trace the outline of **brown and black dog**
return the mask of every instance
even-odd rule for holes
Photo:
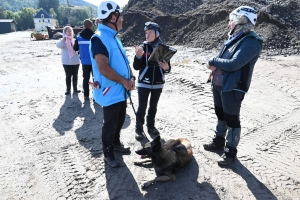
[[[157,182],[174,181],[176,178],[174,172],[183,167],[192,159],[193,155],[191,143],[188,139],[184,138],[171,139],[167,141],[163,144],[161,140],[160,135],[152,141],[147,143],[140,149],[135,152],[140,155],[144,158],[146,157],[151,158],[138,162],[134,162],[135,165],[142,165],[149,162],[153,164],[157,177],[154,179],[147,182],[142,185],[142,190],[148,187],[152,184]]]

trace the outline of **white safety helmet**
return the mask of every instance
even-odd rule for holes
[[[243,15],[247,17],[251,22],[254,26],[257,20],[257,12],[254,8],[247,6],[241,6],[237,8],[231,12],[229,17],[231,18],[229,19],[234,19],[239,15]]]
[[[118,12],[121,13],[122,11],[122,10],[119,5],[115,2],[110,0],[105,0],[101,2],[98,8],[98,18],[101,20],[106,19],[110,14],[110,13],[114,12]]]

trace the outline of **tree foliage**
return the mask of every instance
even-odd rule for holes
[[[36,8],[36,4],[37,0],[0,0],[0,7],[1,7],[5,10],[9,10],[15,12],[21,11],[23,8],[27,7]]]
[[[0,0],[0,19],[12,19],[17,22],[17,30],[25,30],[29,28],[34,28],[33,16],[38,13],[41,8],[45,9],[48,12],[53,15],[53,17],[57,19],[60,26],[64,26],[68,24],[78,26],[82,25],[84,20],[88,18],[94,18],[96,15],[96,7],[89,4],[83,0]]]
[[[32,8],[23,8],[19,13],[18,11],[19,17],[19,18],[17,22],[18,26],[18,30],[26,30],[30,28],[30,29],[34,28],[33,17],[37,12],[38,11]]]
[[[56,13],[57,13],[59,5],[59,0],[38,0],[38,3],[37,8],[42,8],[48,12],[50,12],[51,7]]]
[[[1,6],[0,8],[0,19],[5,19],[6,18],[5,11]]]

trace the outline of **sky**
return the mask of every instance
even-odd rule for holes
[[[128,2],[130,0],[114,0],[121,8],[125,6]],[[97,6],[99,6],[101,1],[103,0],[84,0],[86,1]]]

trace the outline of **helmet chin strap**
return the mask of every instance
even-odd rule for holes
[[[230,32],[229,35],[232,35],[233,34],[237,27],[236,25]]]
[[[108,22],[106,23],[110,23],[114,25],[116,29],[116,30],[118,34],[119,29],[118,31],[117,24],[117,22],[120,16],[120,13],[118,13],[117,17],[115,22]]]

